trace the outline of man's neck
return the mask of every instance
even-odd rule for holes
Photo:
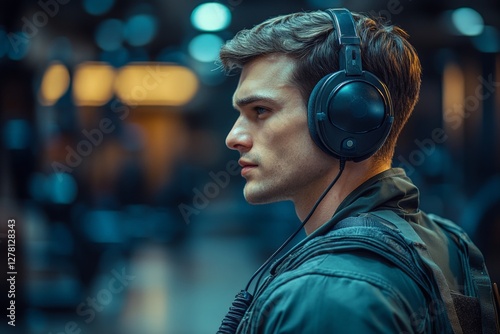
[[[374,166],[373,160],[369,159],[358,163],[347,162],[344,171],[336,183],[320,203],[314,213],[305,226],[305,231],[308,236],[331,218],[343,200],[354,190],[360,185],[373,176],[382,172],[390,168],[390,163]],[[297,216],[302,222],[307,216],[320,196],[337,175],[339,171],[338,169],[332,169],[328,174],[297,197],[293,199]]]

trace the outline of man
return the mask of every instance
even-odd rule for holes
[[[226,140],[227,147],[240,153],[241,174],[246,180],[244,195],[247,201],[254,204],[291,200],[308,236],[271,267],[271,275],[257,288],[253,300],[246,290],[240,294],[218,332],[229,333],[237,329],[237,333],[430,333],[494,331],[493,298],[482,256],[456,226],[438,217],[426,214],[419,209],[419,192],[402,170],[390,167],[397,139],[413,110],[419,96],[421,68],[418,56],[401,28],[385,25],[372,19],[340,9],[285,15],[270,19],[251,29],[241,31],[221,48],[220,61],[226,71],[241,69],[240,79],[233,98],[238,117]],[[462,247],[465,243],[478,262],[486,288],[479,291],[470,265]]]

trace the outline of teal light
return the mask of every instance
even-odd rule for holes
[[[30,44],[30,37],[26,33],[18,31],[19,32],[8,33],[7,37],[9,41],[9,49],[7,53],[9,58],[12,60],[21,60],[26,57],[29,50]]]
[[[453,11],[451,16],[453,24],[460,34],[467,36],[476,36],[482,33],[484,26],[484,22],[482,16],[478,12],[471,8],[463,7],[464,8],[459,8]]]
[[[96,31],[95,37],[97,45],[102,49],[106,51],[111,51],[116,50],[120,48],[122,44],[124,32],[124,27],[123,23],[119,20],[115,19],[107,19],[102,22],[98,27]]]
[[[220,3],[210,2],[209,3],[205,3],[198,6],[194,9],[191,15],[191,21],[194,27],[202,31],[210,31],[208,32],[218,31],[222,30],[228,27],[231,21],[231,13],[228,7]]]
[[[70,174],[64,173],[54,173],[49,176],[46,184],[48,187],[49,192],[51,201],[56,204],[69,204],[73,202],[76,198],[78,190],[77,189],[77,185],[75,179]]]
[[[84,0],[83,2],[83,6],[86,12],[92,15],[101,15],[106,13],[112,8],[114,4],[114,0]]]
[[[125,38],[130,45],[135,46],[142,46],[147,44],[152,41],[156,34],[157,30],[157,22],[156,18],[150,15],[146,14],[133,15],[126,23],[125,28]]]
[[[479,35],[472,37],[472,41],[475,47],[480,51],[486,53],[500,53],[500,34],[497,28],[493,26],[485,26],[482,33]]]
[[[212,34],[201,34],[192,39],[188,47],[190,56],[201,62],[212,62],[216,60],[218,56],[220,48],[223,44],[223,40],[219,36]]]
[[[27,121],[23,119],[13,119],[6,122],[4,126],[4,138],[3,138],[6,148],[12,150],[17,150],[28,149],[31,137],[30,132],[30,127]]]

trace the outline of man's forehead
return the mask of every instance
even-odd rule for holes
[[[284,54],[272,53],[274,54],[263,55],[252,60],[243,66],[240,78],[240,82],[250,76],[261,76],[265,74],[269,77],[277,79],[287,79],[284,81],[289,81],[295,68],[296,61],[292,58]]]
[[[250,95],[274,95],[274,92],[284,89],[292,89],[297,88],[291,82],[294,69],[295,69],[295,61],[291,58],[283,54],[271,54],[263,56],[257,58],[248,63],[243,67],[236,90],[233,96],[233,102]]]

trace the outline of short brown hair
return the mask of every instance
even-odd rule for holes
[[[220,63],[226,72],[241,68],[250,61],[260,56],[275,53],[283,53],[296,60],[296,67],[291,82],[298,87],[306,104],[315,85],[322,77],[339,69],[339,61],[338,57],[339,45],[331,17],[324,11],[315,11],[311,12],[302,12],[284,15],[269,19],[251,29],[245,29],[239,32],[220,49]],[[412,112],[419,96],[421,77],[421,65],[415,49],[408,41],[408,34],[400,28],[360,14],[353,13],[357,32],[361,40],[362,65],[364,70],[370,71],[386,84],[391,95],[395,117],[392,129],[386,142],[375,155],[375,159],[386,160],[392,159],[397,139],[402,129]]]

